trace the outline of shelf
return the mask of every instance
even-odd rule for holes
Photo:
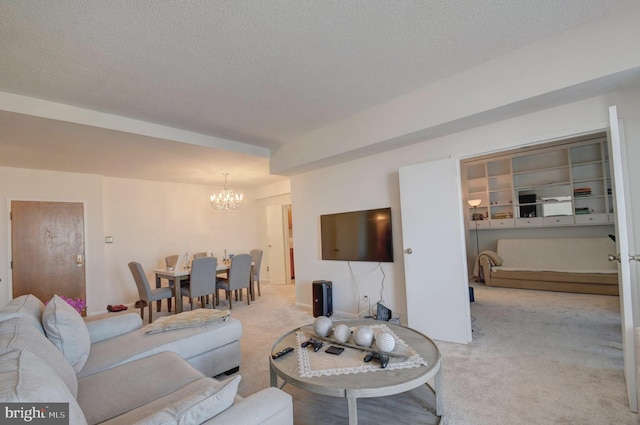
[[[532,185],[524,186],[514,186],[513,189],[519,191],[525,190],[529,190],[546,187],[550,187],[565,186],[570,184],[569,180],[562,182],[553,182],[549,183]]]
[[[606,213],[612,210],[612,195],[607,192],[611,186],[610,165],[606,156],[606,134],[601,133],[580,138],[574,137],[569,141],[515,151],[508,153],[474,160],[464,164],[466,199],[482,199],[482,214],[489,217],[482,228],[564,226],[612,223],[612,215]],[[575,191],[580,189],[588,195],[575,197]],[[575,214],[576,209],[590,212],[590,214]]]
[[[560,166],[556,166],[540,168],[524,171],[514,172],[513,175],[514,176],[529,174],[545,172],[556,170],[561,170],[570,168],[569,167],[568,163],[567,165]]]

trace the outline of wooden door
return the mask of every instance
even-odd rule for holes
[[[83,203],[22,201],[11,201],[12,298],[27,294],[33,294],[44,302],[56,294],[73,298],[78,297],[86,300],[84,254],[84,216]]]
[[[406,290],[408,325],[434,339],[459,343],[470,343],[472,338],[463,214],[459,161],[449,159],[399,168],[400,195]]]

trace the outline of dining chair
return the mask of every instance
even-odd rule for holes
[[[192,255],[194,260],[199,258],[208,257],[208,253],[206,252],[199,252]]]
[[[140,300],[146,302],[149,308],[149,323],[152,323],[152,305],[153,301],[160,301],[163,299],[167,299],[168,309],[169,313],[171,310],[170,301],[173,296],[173,290],[169,287],[164,287],[152,289],[149,283],[143,268],[141,264],[137,262],[130,262],[128,265],[136,284]],[[145,304],[141,302],[140,305],[140,314],[142,319],[144,320],[144,308]]]
[[[231,291],[239,290],[241,294],[242,288],[247,288],[247,302],[250,306],[251,299],[250,292],[251,268],[252,258],[250,254],[237,254],[232,258],[228,275],[228,278],[220,277],[216,278],[216,292],[215,290],[216,305],[219,305],[219,299],[218,290],[223,289],[226,293],[227,298],[229,302],[229,309],[232,309],[232,302]]]
[[[258,249],[254,249],[249,252],[252,257],[252,263],[253,261],[251,283],[252,287],[251,290],[252,300],[255,300],[255,292],[253,288],[254,281],[257,285],[258,295],[261,296],[260,283],[260,276],[261,262],[263,254],[263,250]]]
[[[193,260],[191,267],[190,284],[181,288],[181,296],[189,297],[192,311],[194,307],[193,298],[199,298],[203,309],[206,305],[205,296],[214,295],[216,288],[216,276],[217,258],[213,257],[201,257]]]
[[[179,257],[178,253],[174,255],[170,255],[165,257],[165,264],[167,268],[171,267],[175,267],[176,264]]]

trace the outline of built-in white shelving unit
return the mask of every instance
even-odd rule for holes
[[[605,132],[547,145],[524,148],[508,154],[487,156],[462,162],[463,180],[465,184],[465,204],[468,208],[469,229],[488,229],[545,226],[600,225],[613,223],[613,205],[607,145]],[[478,199],[482,202],[475,210],[478,220],[474,220],[474,207],[468,206],[467,200]]]

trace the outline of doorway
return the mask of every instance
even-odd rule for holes
[[[267,229],[268,247],[267,270],[270,283],[281,284],[292,284],[295,277],[292,218],[291,207],[290,203],[285,205],[271,205],[267,206]]]
[[[11,221],[11,280],[10,297],[15,298],[21,295],[32,294],[44,302],[51,299],[56,294],[72,298],[81,298],[86,300],[85,269],[84,205],[82,203],[35,201],[11,201],[10,217]]]

